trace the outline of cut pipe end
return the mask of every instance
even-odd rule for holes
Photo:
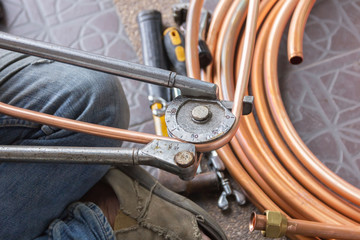
[[[250,217],[249,226],[249,231],[252,232],[255,230],[256,222],[256,213],[254,212],[252,212]]]
[[[289,57],[289,62],[294,65],[297,65],[303,62],[303,54],[301,53],[296,53],[298,54],[294,54],[290,56]]]
[[[253,232],[255,230],[265,230],[266,228],[266,216],[264,215],[258,215],[254,212],[252,212],[250,218],[249,224],[249,228],[250,232]]]

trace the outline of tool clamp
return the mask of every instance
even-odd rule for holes
[[[0,161],[75,163],[123,165],[137,165],[141,164],[154,166],[178,175],[180,178],[188,180],[195,176],[201,154],[197,153],[195,144],[208,143],[224,136],[233,126],[236,117],[228,110],[232,103],[218,101],[218,90],[217,85],[201,81],[177,74],[173,72],[161,69],[128,62],[42,42],[28,39],[1,32],[0,37],[0,48],[23,53],[87,68],[112,74],[123,77],[167,87],[174,87],[180,89],[182,94],[167,105],[165,115],[169,133],[173,138],[161,138],[155,135],[151,137],[151,142],[147,134],[147,139],[139,139],[128,137],[127,140],[136,142],[147,143],[146,147],[129,149],[125,148],[96,148],[74,147],[49,147],[27,146],[0,146]],[[252,99],[244,100],[245,111],[249,111],[249,104],[252,105]],[[12,114],[1,112],[5,114]]]

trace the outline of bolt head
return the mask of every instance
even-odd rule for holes
[[[210,116],[210,112],[208,108],[205,106],[197,106],[193,108],[192,112],[192,116],[194,120],[199,121],[203,121],[207,120]]]
[[[178,153],[177,153],[174,158],[176,164],[181,167],[185,168],[190,166],[194,163],[195,159],[194,154],[188,151],[183,151]]]

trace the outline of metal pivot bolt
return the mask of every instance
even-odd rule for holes
[[[191,152],[187,151],[182,151],[178,153],[177,153],[174,158],[176,164],[181,167],[185,168],[190,166],[194,163],[195,159],[194,155]]]
[[[192,118],[197,122],[203,122],[207,120],[211,115],[211,113],[207,107],[205,106],[200,105],[193,108],[192,113]]]

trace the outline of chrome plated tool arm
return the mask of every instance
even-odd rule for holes
[[[196,154],[194,145],[186,143],[158,140],[154,140],[141,149],[135,148],[117,148],[83,147],[70,147],[48,146],[0,146],[0,162],[47,163],[55,163],[90,164],[115,165],[147,165],[159,168],[177,175],[184,180],[191,180],[195,175],[199,162]]]
[[[2,32],[0,32],[0,48],[36,56],[91,69],[141,81],[167,87],[172,87],[179,88],[184,96],[217,99],[218,89],[216,84],[209,83],[177,74],[175,72],[129,62],[116,59],[65,47],[43,42],[17,36]]]

